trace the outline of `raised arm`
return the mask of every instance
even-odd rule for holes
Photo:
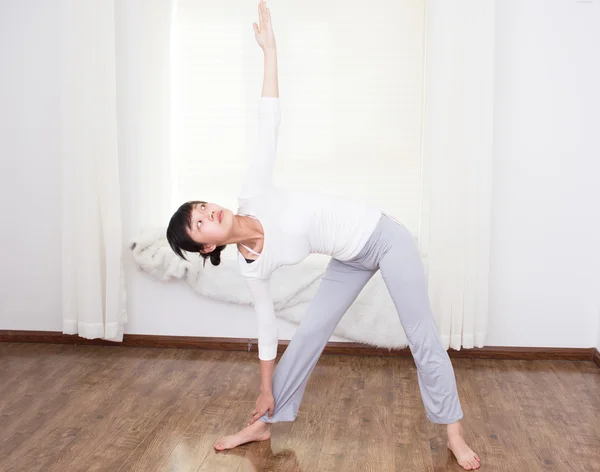
[[[260,25],[253,24],[256,39],[264,54],[264,77],[263,82],[262,97],[279,97],[278,83],[277,64],[276,44],[272,27],[270,11],[266,6],[265,0],[261,0],[258,7],[259,15],[259,21]]]
[[[257,146],[248,168],[240,197],[249,197],[260,193],[272,185],[272,175],[276,154],[279,126],[281,118],[279,98],[277,59],[276,45],[271,21],[270,12],[263,0],[261,0],[258,7],[259,15],[259,24],[253,24],[256,40],[263,51],[264,61],[264,72],[263,85],[259,108],[259,128]]]

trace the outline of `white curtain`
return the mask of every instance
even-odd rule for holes
[[[63,333],[78,334],[83,337],[121,340],[126,318],[122,255],[122,230],[117,139],[115,61],[114,7],[112,2],[71,0],[61,3],[61,36],[62,176],[62,279]]]
[[[426,52],[422,192],[422,213],[419,243],[427,266],[430,294],[437,323],[445,345],[455,349],[484,346],[488,314],[488,293],[492,184],[494,42],[494,0],[463,0],[459,1],[429,0],[427,5]]]
[[[63,333],[121,342],[127,315],[123,253],[132,234],[148,225],[163,223],[168,203],[168,143],[169,115],[168,111],[169,41],[171,1],[154,1],[61,0],[61,46],[62,168],[63,172],[62,257]]]

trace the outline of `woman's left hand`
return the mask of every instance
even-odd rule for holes
[[[252,413],[253,417],[251,419],[248,424],[251,425],[260,418],[266,413],[269,412],[269,417],[272,417],[274,412],[274,398],[271,392],[262,392],[256,402],[256,407]]]
[[[277,48],[271,22],[270,10],[266,7],[266,3],[264,0],[260,0],[258,6],[259,20],[259,24],[254,23],[253,26],[255,34],[255,37],[259,45],[264,51]]]

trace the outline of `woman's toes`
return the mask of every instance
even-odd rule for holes
[[[217,440],[214,445],[214,448],[219,451],[225,450],[227,447],[227,438],[221,438]]]

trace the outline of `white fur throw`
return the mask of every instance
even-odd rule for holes
[[[194,291],[206,297],[228,303],[252,305],[251,295],[243,277],[239,272],[233,251],[224,250],[220,266],[215,267],[208,263],[203,268],[202,259],[195,255],[190,256],[191,262],[184,261],[173,253],[166,239],[164,229],[144,233],[131,244],[131,249],[134,260],[138,267],[163,281],[174,279],[184,279]],[[406,338],[391,298],[379,272],[369,282],[334,331],[335,335],[354,341],[378,347],[393,348],[407,347]],[[281,267],[272,275],[271,288],[276,316],[296,324],[300,323],[309,303],[316,291],[321,277],[325,271],[328,259],[322,256],[310,256],[301,264]]]

